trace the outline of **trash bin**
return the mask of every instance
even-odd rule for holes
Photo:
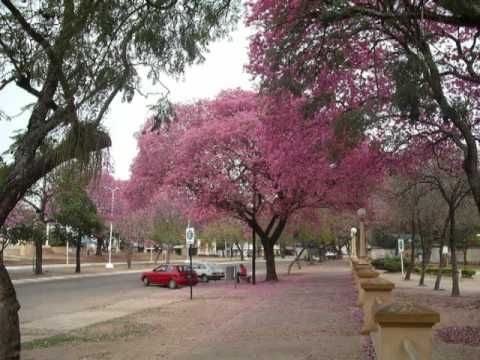
[[[235,266],[226,266],[225,271],[225,280],[235,281]]]

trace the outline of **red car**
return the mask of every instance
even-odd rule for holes
[[[185,286],[189,285],[189,277],[192,276],[192,285],[196,285],[198,282],[198,275],[193,271],[192,275],[186,266],[178,265],[166,265],[161,265],[151,271],[142,273],[141,275],[141,279],[145,286],[149,286],[151,284],[155,284],[168,286],[170,289],[174,289],[180,286]]]

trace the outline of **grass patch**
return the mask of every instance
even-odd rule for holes
[[[48,337],[43,339],[39,339],[27,342],[22,344],[22,349],[24,350],[41,349],[59,345],[67,343],[71,343],[77,340],[74,336],[66,334],[59,334],[61,335],[56,335]]]
[[[23,343],[22,345],[22,349],[27,350],[42,349],[65,344],[80,343],[96,343],[113,341],[122,338],[136,336],[141,336],[146,334],[153,328],[150,325],[130,320],[126,318],[120,318],[93,325],[88,327],[63,334],[56,335]]]

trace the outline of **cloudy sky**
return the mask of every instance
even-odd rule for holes
[[[248,45],[248,31],[241,25],[236,32],[232,33],[230,39],[217,42],[212,44],[203,64],[192,67],[187,70],[183,79],[177,82],[167,77],[161,81],[170,89],[170,99],[175,102],[184,102],[202,98],[215,96],[220,90],[239,87],[246,89],[252,89],[253,85],[248,74],[244,71],[244,66],[248,61],[247,49]],[[134,136],[148,115],[148,104],[155,103],[155,96],[150,96],[146,99],[137,95],[131,103],[114,102],[104,124],[109,130],[113,143],[110,152],[115,169],[115,176],[126,180],[129,176],[129,167],[137,151],[136,142]],[[12,86],[0,94],[0,110],[11,116],[19,114],[24,106],[32,102],[32,98],[17,88]],[[11,143],[10,139],[17,129],[25,128],[27,110],[24,115],[16,117],[11,121],[0,121],[0,153],[6,151]],[[153,87],[145,80],[143,86],[143,93],[153,93],[163,91],[158,87]]]

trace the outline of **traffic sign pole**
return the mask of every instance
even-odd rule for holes
[[[193,289],[192,282],[193,274],[192,257],[192,244],[190,244],[189,249],[190,267],[190,275],[189,279],[190,289],[190,300],[194,299],[193,298]]]
[[[190,262],[190,274],[189,278],[190,292],[190,298],[192,301],[193,297],[193,287],[192,283],[193,275],[192,252],[192,248],[195,240],[195,235],[194,228],[190,227],[190,223],[186,229],[186,245],[188,245],[188,254]]]
[[[402,238],[398,239],[398,248],[400,255],[401,263],[401,267],[402,277],[404,277],[404,264],[403,260],[404,244],[404,239],[400,239]]]

